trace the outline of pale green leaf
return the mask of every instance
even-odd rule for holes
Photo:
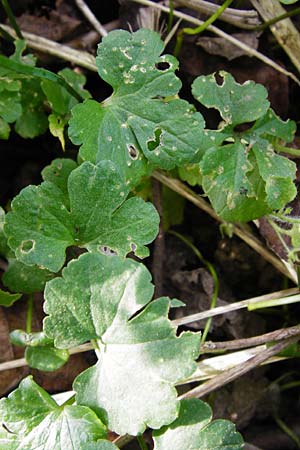
[[[242,450],[244,445],[243,440],[240,434],[236,432],[234,424],[225,420],[218,420],[212,421],[212,412],[210,407],[202,401],[197,399],[191,399],[187,400],[182,400],[180,406],[179,416],[171,425],[153,433],[154,443],[154,450],[181,450],[185,449],[198,450]]]
[[[97,411],[110,429],[120,434],[137,434],[143,432],[146,426],[157,428],[174,420],[178,411],[178,402],[175,384],[190,375],[195,369],[194,359],[199,355],[200,334],[184,333],[176,338],[176,330],[167,317],[170,301],[167,297],[150,302],[154,289],[150,281],[150,274],[144,266],[132,260],[123,260],[117,257],[109,258],[99,254],[84,254],[76,261],[72,261],[63,271],[63,278],[58,278],[47,283],[45,291],[45,312],[50,315],[45,319],[44,328],[47,335],[55,340],[55,345],[62,348],[68,348],[91,339],[96,339],[99,347],[98,356],[98,363],[77,377],[74,384],[78,403],[88,406]]]
[[[108,159],[114,161],[127,179],[133,185],[154,166],[169,169],[189,161],[200,151],[200,144],[203,137],[203,117],[186,101],[175,98],[182,84],[173,72],[178,68],[178,61],[170,55],[159,56],[165,47],[159,35],[149,30],[141,29],[134,33],[121,30],[114,31],[104,38],[98,48],[97,64],[100,76],[111,85],[114,91],[112,96],[100,104],[93,100],[89,100],[73,108],[70,122],[69,135],[73,143],[81,146],[80,155],[83,159],[95,162]]]
[[[56,403],[47,393],[34,382],[31,376],[21,382],[19,388],[12,392],[7,398],[0,401],[0,420],[10,432],[14,433],[15,438],[17,442],[13,450],[31,450],[35,449],[44,450],[72,450],[76,449],[83,450],[87,444],[95,442],[106,437],[106,429],[103,424],[89,408],[81,406],[70,406],[60,407]],[[1,447],[2,443],[0,433],[0,449],[4,450],[4,446]]]
[[[56,273],[64,264],[66,247],[75,245],[108,254],[115,253],[123,257],[132,250],[137,256],[143,257],[148,255],[148,249],[144,246],[154,239],[158,231],[159,216],[152,204],[146,203],[141,198],[126,198],[129,192],[129,188],[120,176],[113,163],[104,161],[95,166],[87,161],[76,169],[72,171],[68,179],[68,196],[65,190],[65,181],[68,171],[72,169],[72,163],[62,164],[55,182],[45,181],[39,186],[30,186],[22,190],[12,203],[12,211],[7,214],[6,219],[5,232],[8,237],[8,244],[15,252],[16,258],[28,265],[38,265]],[[49,172],[43,172],[48,179],[55,177],[50,172],[60,167],[60,162],[55,162]]]
[[[50,131],[53,136],[58,138],[61,144],[63,150],[65,150],[65,145],[64,130],[67,123],[67,119],[64,118],[59,116],[54,113],[53,113],[48,116],[49,128]]]

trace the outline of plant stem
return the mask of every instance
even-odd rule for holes
[[[14,42],[14,38],[5,30],[0,26],[0,35],[5,39],[10,42]]]
[[[15,31],[16,34],[19,39],[24,39],[19,27],[16,21],[13,13],[7,0],[1,0],[2,2],[3,7],[8,17],[9,21],[11,25]]]
[[[267,360],[271,357],[276,355],[289,346],[299,340],[299,335],[280,342],[262,351],[245,362],[244,363],[227,370],[219,375],[216,376],[210,380],[180,396],[179,399],[183,399],[196,397],[199,398],[204,396],[210,393],[236,379],[258,366]]]
[[[106,30],[102,25],[88,6],[83,0],[75,0],[76,4],[83,14],[91,24],[94,28],[102,37],[107,35],[108,34]]]
[[[33,294],[29,294],[28,297],[27,309],[26,322],[26,333],[31,333],[32,329],[32,323],[33,309],[33,305],[34,299]]]
[[[168,24],[167,31],[169,34],[172,28],[174,16],[174,0],[169,0],[169,6],[170,10],[168,18]]]
[[[279,341],[285,339],[294,335],[300,335],[300,325],[290,327],[277,330],[257,336],[246,338],[222,342],[207,342],[201,346],[201,353],[210,353],[216,351],[225,351],[236,350],[264,344],[271,342]]]
[[[225,0],[225,1],[207,20],[197,27],[195,28],[184,28],[178,33],[175,47],[174,54],[177,57],[179,53],[182,45],[183,37],[184,34],[193,35],[199,34],[206,30],[212,23],[214,23],[230,4],[231,4],[232,0]]]
[[[299,157],[300,159],[300,149],[298,149],[287,147],[277,144],[274,145],[275,150],[280,152],[289,154],[293,156]],[[300,8],[299,9],[300,11]]]
[[[293,10],[280,15],[253,28],[252,27],[252,31],[260,31],[264,30],[269,27],[277,23],[282,20],[293,17],[294,16],[300,14],[300,7],[298,7]]]
[[[284,263],[272,252],[268,249],[251,233],[242,225],[232,225],[232,232],[236,235],[250,246],[254,250],[270,263],[280,272],[297,284],[297,276],[293,269]],[[176,192],[188,200],[196,206],[207,213],[217,221],[223,223],[222,219],[218,216],[211,206],[201,197],[179,180],[170,177],[162,173],[163,172],[154,171],[152,176],[160,181],[175,192]]]
[[[137,440],[139,444],[141,450],[148,450],[147,444],[146,443],[142,435],[141,436],[137,436]]]
[[[207,268],[211,275],[213,279],[214,284],[213,293],[211,301],[210,309],[215,308],[217,300],[219,289],[219,281],[218,276],[215,269],[211,263],[205,259],[201,253],[198,248],[182,235],[180,233],[171,230],[169,233],[177,237],[184,242],[187,246],[191,248],[199,259]],[[201,340],[201,345],[205,342],[211,325],[212,317],[210,317],[207,321],[204,328]]]
[[[165,235],[163,225],[163,215],[162,192],[162,184],[157,179],[152,179],[152,191],[153,203],[158,212],[159,216],[160,216],[159,231],[157,238],[155,239],[153,252],[152,265],[152,269],[153,277],[155,288],[155,297],[159,297],[163,295],[164,266],[165,256]]]
[[[291,440],[295,443],[299,450],[300,448],[300,440],[298,436],[292,431],[278,415],[274,415],[274,418],[277,424],[283,432],[287,434]]]

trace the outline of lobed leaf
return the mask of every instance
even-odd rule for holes
[[[220,72],[223,79],[222,85],[218,85],[214,75],[198,77],[193,84],[193,92],[196,98],[206,106],[218,109],[224,121],[219,126],[220,130],[216,131],[209,130],[210,138],[216,142],[207,149],[200,164],[203,189],[208,196],[216,212],[224,219],[230,221],[248,221],[282,208],[296,196],[296,189],[294,182],[296,171],[296,164],[285,157],[276,154],[276,143],[279,139],[289,143],[293,138],[295,130],[295,123],[291,121],[283,122],[269,107],[269,103],[266,99],[267,92],[263,86],[250,82],[239,85],[230,74]],[[247,131],[239,131],[236,126],[257,119]],[[190,177],[185,171],[183,175],[189,181],[194,181],[194,177]]]
[[[54,340],[57,347],[66,348],[94,339],[98,342],[98,363],[81,374],[75,379],[74,388],[77,393],[77,402],[90,407],[97,412],[110,429],[120,434],[138,434],[143,432],[147,426],[157,428],[174,420],[178,411],[178,404],[175,384],[190,375],[196,368],[194,360],[199,355],[200,334],[183,333],[177,338],[176,331],[167,317],[171,301],[167,298],[160,298],[150,303],[154,288],[150,282],[150,274],[144,266],[129,259],[123,260],[117,257],[111,258],[98,254],[84,254],[77,261],[73,261],[63,270],[62,278],[57,278],[47,283],[45,291],[45,312],[49,315],[44,322],[45,333]]]
[[[72,117],[69,123],[69,136],[74,144],[81,145],[80,156],[85,160],[96,162],[103,160],[113,160],[127,180],[133,185],[154,167],[160,167],[168,170],[191,160],[200,150],[199,144],[203,138],[202,133],[204,124],[202,116],[186,101],[175,98],[182,84],[174,73],[178,66],[177,60],[170,55],[160,56],[164,46],[158,34],[152,31],[143,29],[133,33],[122,30],[114,31],[104,38],[98,48],[97,65],[100,76],[113,87],[113,95],[100,104],[93,100],[89,100],[73,108]]]
[[[184,449],[203,450],[241,450],[244,446],[242,436],[236,432],[234,424],[226,420],[216,420],[212,421],[212,412],[210,406],[199,399],[190,399],[188,400],[182,400],[180,406],[179,417],[170,425],[158,431],[154,431],[153,436],[155,445],[153,450],[180,450]]]
[[[88,448],[87,446],[94,443],[96,447],[89,447],[101,450],[110,449],[110,446],[105,444],[101,447],[101,440],[105,439],[107,432],[105,427],[95,414],[89,408],[81,406],[58,406],[54,400],[40,387],[33,381],[31,375],[21,382],[19,388],[12,392],[7,398],[0,401],[0,418],[1,422],[9,432],[4,431],[0,431],[0,450],[7,450],[7,448],[13,450],[31,450],[35,449],[44,450],[74,450],[74,448],[81,450]]]
[[[72,245],[80,246],[92,251],[100,251],[106,254],[116,253],[124,258],[131,250],[138,256],[143,257],[148,255],[148,249],[144,246],[155,238],[158,230],[159,216],[152,204],[146,203],[141,198],[131,198],[126,200],[129,190],[128,185],[124,182],[113,163],[106,160],[96,165],[86,162],[71,172],[73,164],[57,162],[52,164],[53,169],[49,169],[44,172],[44,176],[51,181],[45,181],[39,186],[30,186],[22,190],[12,203],[12,211],[8,213],[6,217],[5,232],[8,237],[8,244],[15,253],[18,260],[28,265],[37,265],[56,273],[64,265],[66,248]],[[54,176],[55,166],[62,168]]]

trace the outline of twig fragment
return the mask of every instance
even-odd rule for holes
[[[106,30],[96,17],[94,14],[88,6],[83,0],[75,0],[75,2],[77,6],[86,18],[91,24],[98,33],[103,37],[107,35],[108,34]]]

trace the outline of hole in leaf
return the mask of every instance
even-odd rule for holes
[[[253,121],[254,122],[249,122],[237,125],[234,127],[234,131],[240,133],[238,132],[243,132],[247,130],[251,129],[255,122]]]
[[[156,63],[155,66],[158,70],[162,71],[166,71],[167,70],[171,67],[170,63],[163,61]]]
[[[22,241],[20,250],[22,254],[23,253],[29,253],[34,249],[35,245],[35,241],[30,239],[31,240],[28,240]]]
[[[136,149],[134,145],[130,144],[127,144],[127,148],[129,155],[131,159],[136,160],[138,157],[139,153],[137,149]]]
[[[118,254],[107,246],[101,246],[99,249],[101,253],[105,254],[107,256],[114,256]]]
[[[147,145],[149,150],[152,151],[156,149],[160,144],[160,138],[162,134],[162,130],[160,129],[155,129],[154,134],[155,137],[154,140],[151,140],[147,141]]]
[[[132,242],[130,246],[132,251],[133,251],[134,253],[137,248],[136,244],[133,243]]]

